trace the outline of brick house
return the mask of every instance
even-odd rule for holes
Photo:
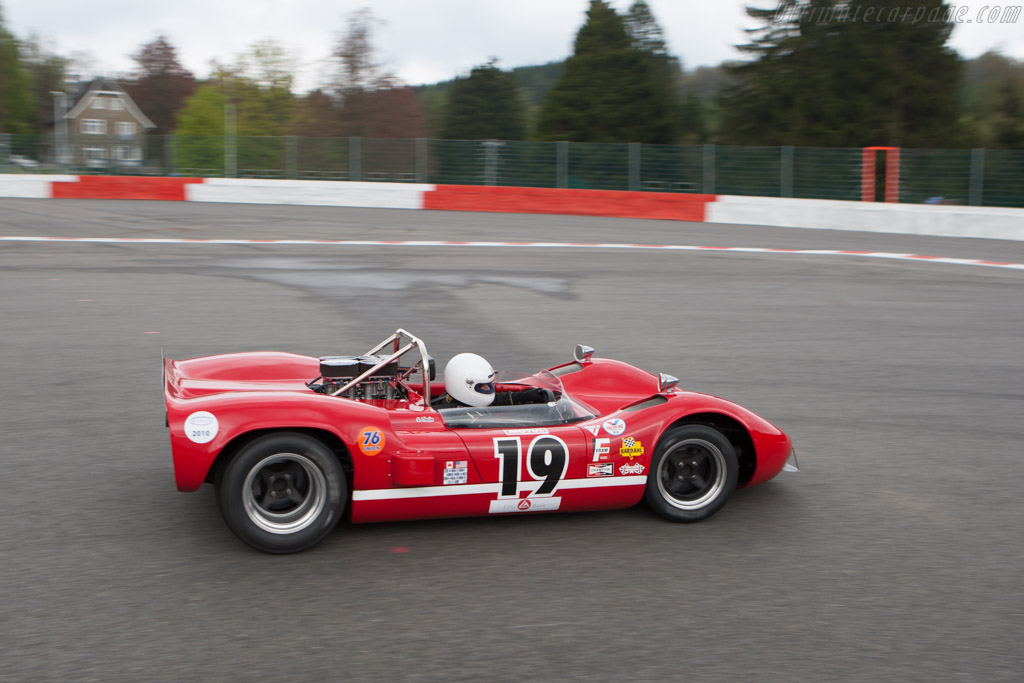
[[[141,167],[145,161],[147,131],[155,127],[152,121],[141,112],[132,99],[117,83],[107,79],[98,78],[81,86],[69,102],[65,118],[67,135],[65,153],[73,166],[102,169]]]

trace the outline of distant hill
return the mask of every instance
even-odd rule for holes
[[[561,74],[565,61],[561,61],[535,66],[526,66],[513,68],[511,72],[527,96],[529,102],[536,106],[540,106],[549,91]],[[436,94],[447,95],[455,79],[452,79],[436,83],[412,87],[418,96],[430,98]]]

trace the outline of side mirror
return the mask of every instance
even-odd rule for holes
[[[664,393],[676,387],[679,381],[677,377],[664,373],[660,373],[659,380],[659,393]]]
[[[591,358],[596,349],[582,344],[577,344],[574,350],[574,358],[576,362],[583,364],[591,362]]]

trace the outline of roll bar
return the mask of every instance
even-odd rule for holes
[[[429,368],[430,364],[425,345],[422,340],[401,328],[391,335],[365,353],[365,355],[371,356],[378,353],[388,345],[392,343],[392,353],[378,361],[375,365],[349,381],[330,395],[337,396],[376,373],[378,369],[397,359],[414,348],[418,350],[421,358],[418,364],[411,367],[406,376],[410,375],[416,369],[417,365],[421,368],[423,377],[423,397],[426,409],[431,409]],[[402,346],[403,341],[407,343]]]

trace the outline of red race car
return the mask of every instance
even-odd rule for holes
[[[234,534],[253,547],[271,553],[299,552],[315,544],[334,528],[347,507],[355,523],[430,518],[626,508],[644,499],[662,516],[682,523],[702,520],[720,510],[736,487],[754,486],[797,466],[790,438],[772,424],[738,405],[716,397],[681,391],[672,375],[654,375],[619,361],[592,357],[592,348],[577,345],[573,361],[534,374],[495,373],[479,355],[459,354],[446,365],[443,382],[435,379],[435,364],[420,339],[401,329],[362,355],[315,358],[279,352],[240,353],[164,362],[164,388],[176,483],[182,492],[213,482],[222,516]]]

